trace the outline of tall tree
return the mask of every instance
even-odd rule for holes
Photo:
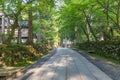
[[[32,11],[32,2],[28,4],[30,4],[30,6],[28,12],[28,17],[29,23],[28,27],[29,25],[28,34],[27,44],[32,44],[33,42],[33,26],[32,22],[33,24]]]
[[[9,34],[8,33],[8,37],[6,41],[7,44],[10,44],[12,39],[13,39],[14,33],[15,33],[15,29],[18,28],[19,24],[18,25],[19,17],[21,13],[27,5],[28,4],[32,1],[28,1],[24,2],[24,0],[19,0],[15,1],[17,0],[12,0],[11,2],[11,0],[8,2],[6,0],[6,4],[9,3],[12,3],[8,5],[6,5],[5,10],[4,12],[7,14],[7,13],[11,14],[14,19],[14,23],[11,27],[11,30]],[[11,8],[12,7],[14,8]],[[14,16],[13,17],[13,15],[14,15]]]

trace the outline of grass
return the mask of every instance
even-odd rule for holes
[[[25,66],[23,67],[28,66],[34,63],[36,60],[32,61],[34,60],[26,60],[28,61],[23,61],[18,63],[13,66],[16,67],[22,67]]]

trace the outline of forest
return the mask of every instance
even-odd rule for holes
[[[44,1],[46,0],[34,0],[36,1],[30,0],[1,0],[0,3],[0,12],[1,16],[0,21],[1,26],[0,27],[0,49],[0,66],[16,66],[29,64],[28,60],[33,61],[39,58],[48,53],[48,50],[52,48],[51,46],[52,46],[55,40],[55,38],[57,35],[56,27],[54,23],[54,17],[55,17],[53,13],[55,13],[55,8],[54,10],[55,2],[51,0]]]
[[[120,2],[119,0],[113,1],[115,0],[70,0],[65,0],[65,4],[64,5],[60,10],[58,14],[59,14],[58,24],[60,25],[59,28],[59,35],[62,42],[65,39],[69,40],[74,43],[72,44],[75,46],[79,49],[87,50],[91,52],[93,52],[98,55],[100,55],[111,58],[115,60],[120,60],[120,52],[119,54],[120,48]]]
[[[106,58],[110,58],[119,62],[120,64],[120,0],[1,0],[0,3],[0,67],[7,66],[25,66],[30,64],[30,62],[37,60],[45,55],[49,53],[49,51],[57,47],[60,47],[66,44],[66,42],[70,42],[70,46],[68,46],[72,48],[76,48],[79,50],[84,50],[95,54],[98,55],[104,56]]]

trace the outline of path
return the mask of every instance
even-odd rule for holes
[[[39,67],[32,68],[25,72],[23,76],[23,73],[20,73],[15,77],[11,79],[8,80],[113,80],[109,77],[103,72],[90,62],[81,55],[78,53],[70,49],[66,48],[58,48],[56,53],[47,61],[41,66],[40,67],[37,65]]]

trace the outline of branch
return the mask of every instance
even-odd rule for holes
[[[113,11],[105,7],[104,4],[103,4],[98,0],[96,0],[97,3],[101,5],[101,7],[105,8],[104,9],[109,11],[116,15],[118,14]]]
[[[18,11],[15,15],[18,16],[21,12],[21,11],[25,9],[25,7],[20,7]],[[30,4],[35,0],[30,0],[25,4]]]

